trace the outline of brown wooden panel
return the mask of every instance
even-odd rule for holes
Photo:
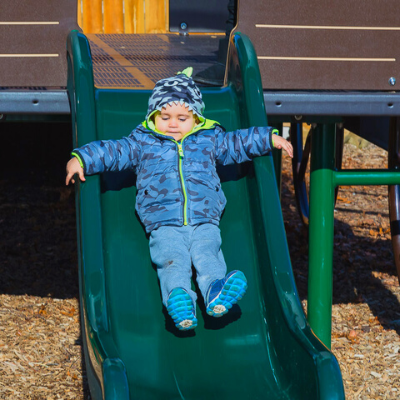
[[[145,33],[145,1],[143,0],[133,0],[134,16],[134,29],[133,33]]]
[[[83,0],[77,0],[77,22],[80,28],[83,29],[83,22],[84,24],[83,17]]]
[[[125,33],[145,33],[145,0],[125,0]]]
[[[65,33],[57,26],[51,25],[37,26],[39,25],[16,26],[8,26],[0,25],[0,37],[6,37],[8,40],[0,42],[0,58],[5,54],[24,54],[28,55],[32,54],[45,54],[65,52],[65,42],[63,50],[60,47],[60,42],[66,39]]]
[[[103,21],[102,4],[102,0],[82,0],[83,8],[82,6],[83,18],[83,24],[82,28],[85,33],[88,32],[103,33]]]
[[[36,1],[28,0],[1,0],[0,5],[0,19],[2,22],[9,21],[38,21],[63,20],[71,18],[76,22],[77,8],[77,0],[34,0]]]
[[[104,0],[103,5],[104,3],[104,33],[124,33],[124,23],[123,2],[120,0]]]
[[[134,33],[134,25],[133,0],[125,0],[124,5],[124,22],[125,32],[130,33]]]
[[[118,33],[166,33],[168,30],[168,0],[77,0],[78,4],[78,19],[85,34]]]
[[[38,0],[34,2],[27,0],[1,0],[0,5],[0,87],[65,87],[67,82],[66,41],[68,33],[73,29],[77,29],[76,19],[77,15],[77,0]]]
[[[164,0],[145,0],[145,10],[147,11],[145,17],[145,33],[165,33],[167,25],[166,26],[167,17],[166,19],[167,11],[166,5]]]
[[[348,0],[308,0],[304,1],[290,0],[284,2],[256,0],[252,2],[251,8],[246,1],[239,1],[239,20],[237,30],[248,35],[254,44],[258,56],[264,89],[303,90],[395,90],[400,84],[400,49],[398,45],[400,37],[400,15],[394,11],[398,4],[398,0],[386,0],[380,3],[373,0],[363,0],[362,3]],[[392,76],[398,81],[394,87],[388,84]]]
[[[2,72],[0,76],[0,87],[41,87],[39,88],[53,87],[57,88],[62,87],[66,87],[66,74],[60,78],[57,74],[53,74],[48,71],[63,71],[64,63],[60,57],[51,59],[41,58],[26,60],[21,58],[1,59],[0,62]],[[12,76],[4,76],[3,71],[12,71]]]

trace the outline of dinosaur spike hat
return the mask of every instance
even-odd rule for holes
[[[191,66],[180,72],[175,76],[163,79],[157,82],[149,99],[148,108],[146,118],[147,122],[156,111],[161,111],[166,105],[179,104],[185,105],[191,111],[198,116],[201,121],[205,120],[203,114],[205,107],[200,90],[199,89],[191,77],[193,70]]]

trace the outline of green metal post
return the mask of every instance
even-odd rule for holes
[[[395,169],[385,169],[355,170],[342,170],[335,173],[335,183],[337,186],[364,185],[400,185],[400,170]]]
[[[331,347],[332,282],[333,254],[334,220],[334,194],[335,184],[334,179],[335,157],[335,124],[317,125],[312,137],[311,152],[310,197],[309,242],[309,270],[308,293],[308,320],[312,329],[319,339],[329,348]]]

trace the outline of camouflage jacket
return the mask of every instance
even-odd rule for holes
[[[226,165],[248,161],[255,157],[268,153],[272,147],[272,127],[257,127],[227,132],[215,121],[206,120],[204,124],[187,135],[178,142],[169,136],[161,134],[149,129],[146,122],[138,126],[130,135],[119,140],[105,140],[93,142],[73,151],[73,155],[78,157],[86,175],[90,175],[107,171],[119,171],[131,169],[137,174],[137,185],[136,210],[148,233],[164,225],[180,226],[207,223],[218,224],[227,201],[221,187],[221,183],[216,171],[216,164]]]

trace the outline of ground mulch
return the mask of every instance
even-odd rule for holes
[[[7,169],[7,163],[1,164],[0,187],[0,399],[90,399],[87,387],[80,339],[74,191],[63,186],[63,169],[67,156],[50,160],[43,158],[42,163],[32,160],[16,169]],[[397,399],[400,395],[400,289],[394,265],[389,230],[387,187],[354,187],[340,188],[335,212],[333,326],[332,350],[340,362],[347,399]],[[306,309],[307,289],[308,233],[297,214],[293,192],[290,160],[284,155],[283,160],[282,203],[283,213],[295,278],[301,300]],[[381,168],[387,166],[387,153],[371,144],[362,149],[347,143],[344,150],[344,167],[349,168]],[[12,156],[15,164],[16,151]]]

